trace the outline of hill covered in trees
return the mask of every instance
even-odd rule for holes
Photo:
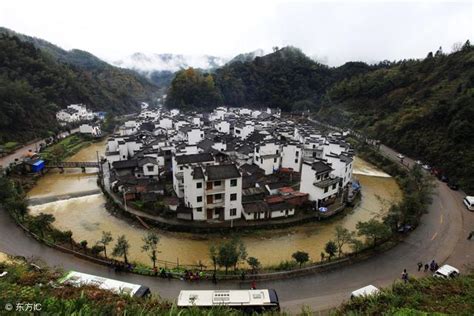
[[[139,101],[151,101],[157,88],[144,78],[130,71],[117,68],[109,65],[89,53],[77,50],[67,52],[43,40],[8,34],[2,29],[0,35],[0,143],[10,141],[24,141],[46,135],[50,132],[54,132],[58,128],[54,112],[72,103],[84,103],[94,110],[99,110],[114,113],[124,113],[131,112],[139,108]]]
[[[199,72],[187,73],[183,70],[177,74],[170,87],[168,94],[168,105],[182,107],[211,107],[221,103],[232,106],[253,105],[262,106],[279,107],[286,111],[310,108],[319,103],[321,98],[325,95],[327,89],[334,83],[345,78],[370,71],[379,67],[357,62],[348,63],[338,68],[330,68],[316,62],[309,58],[298,49],[293,47],[285,47],[265,56],[248,58],[238,56],[224,66],[215,70],[212,74]],[[209,81],[212,76],[213,85],[206,88],[211,99],[201,98],[186,98],[190,90],[199,90],[200,83],[205,77]],[[180,84],[183,80],[188,81],[187,85]]]
[[[338,82],[329,88],[323,101],[315,107],[319,117],[338,125],[342,125],[361,130],[404,153],[424,161],[440,169],[452,180],[459,181],[464,190],[474,193],[474,145],[473,140],[474,128],[474,49],[468,41],[459,51],[446,55],[439,50],[435,55],[430,53],[424,60],[409,60],[398,62],[385,69],[379,69]]]
[[[216,105],[245,106],[251,105],[277,107],[285,111],[309,110],[319,118],[340,126],[349,127],[363,132],[409,155],[420,159],[440,169],[469,192],[474,192],[474,147],[472,140],[474,133],[474,47],[467,42],[450,55],[443,53],[441,49],[421,60],[406,60],[395,62],[383,62],[372,66],[361,62],[350,62],[335,68],[329,68],[310,59],[297,49],[290,47],[280,49],[271,54],[248,61],[236,61],[216,70],[213,74],[192,72],[192,76],[184,71],[175,77],[169,91],[168,105],[182,107],[212,107]],[[202,81],[213,82],[205,88],[205,93],[199,87]],[[178,84],[185,77],[187,85]],[[213,98],[201,97],[200,93]]]

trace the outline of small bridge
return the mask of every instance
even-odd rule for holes
[[[58,163],[48,163],[45,168],[57,168],[61,169],[61,172],[63,172],[65,168],[81,168],[84,173],[86,168],[99,168],[99,163],[97,162],[62,162]]]

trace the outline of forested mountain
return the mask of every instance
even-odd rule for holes
[[[373,71],[338,82],[329,89],[326,98],[318,106],[318,115],[337,124],[349,126],[364,131],[402,152],[418,158],[444,171],[451,179],[459,181],[464,189],[474,194],[474,49],[468,41],[461,50],[447,55],[440,50],[435,54],[430,53],[424,60],[407,60],[396,63],[387,68]]]
[[[56,111],[72,103],[84,103],[94,110],[100,110],[115,113],[123,113],[135,111],[139,106],[139,101],[150,101],[157,88],[145,79],[136,74],[108,65],[89,53],[78,51],[71,51],[61,55],[56,54],[62,50],[42,40],[37,40],[40,44],[33,44],[31,38],[12,36],[0,31],[0,143],[8,141],[23,141],[42,136],[54,131],[58,128],[55,116]],[[37,47],[50,47],[41,49]]]
[[[400,151],[427,162],[439,168],[455,181],[459,181],[464,189],[474,194],[474,50],[468,41],[459,51],[446,55],[441,49],[421,60],[405,60],[397,62],[383,62],[372,66],[361,62],[350,62],[336,68],[330,68],[312,61],[297,49],[287,47],[265,56],[256,58],[252,61],[230,63],[210,74],[192,72],[188,74],[184,71],[176,76],[169,90],[168,104],[172,106],[191,107],[203,107],[224,104],[232,106],[243,106],[254,105],[279,107],[287,111],[310,109],[318,118],[363,131]]]
[[[242,62],[237,60],[218,69],[211,75],[198,73],[196,84],[192,84],[193,80],[189,78],[188,85],[175,84],[178,80],[182,81],[186,73],[182,72],[176,76],[169,90],[167,103],[171,106],[200,107],[213,106],[220,99],[225,104],[234,106],[258,104],[279,107],[289,111],[296,102],[313,102],[323,95],[326,89],[332,82],[330,69],[326,66],[317,63],[306,56],[298,49],[291,47],[286,47],[262,57],[256,57],[252,60]],[[200,81],[212,75],[213,87],[214,91],[207,93],[212,99],[192,99],[184,97],[190,92],[182,88],[197,90]]]

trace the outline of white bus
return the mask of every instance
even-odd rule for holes
[[[129,283],[107,278],[88,274],[74,271],[69,271],[62,279],[61,277],[60,283],[65,284],[69,284],[74,286],[91,285],[95,286],[101,289],[106,290],[113,292],[117,294],[123,294],[128,295],[132,297],[145,297],[150,295],[150,289],[146,286]]]
[[[177,307],[190,307],[194,306],[201,307],[226,306],[237,309],[241,309],[247,312],[260,312],[280,309],[278,297],[276,291],[272,289],[257,289],[255,290],[184,290],[180,292],[177,302]]]

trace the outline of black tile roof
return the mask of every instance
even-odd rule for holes
[[[195,167],[193,170],[193,174],[192,172],[193,178],[195,180],[200,179],[204,179],[204,175],[201,167]]]
[[[213,161],[213,156],[209,153],[201,153],[197,154],[187,155],[176,156],[176,160],[177,164],[196,163],[202,162]]]
[[[120,161],[114,161],[112,165],[114,169],[124,169],[135,168],[138,164],[137,160],[124,160]]]
[[[320,161],[317,161],[312,164],[312,169],[316,171],[317,174],[325,173],[329,172],[333,170],[329,165],[325,163]]]
[[[241,177],[240,173],[235,165],[231,164],[227,165],[223,165],[207,166],[206,169],[206,174],[208,178],[208,180],[216,180],[234,178],[239,178]]]

